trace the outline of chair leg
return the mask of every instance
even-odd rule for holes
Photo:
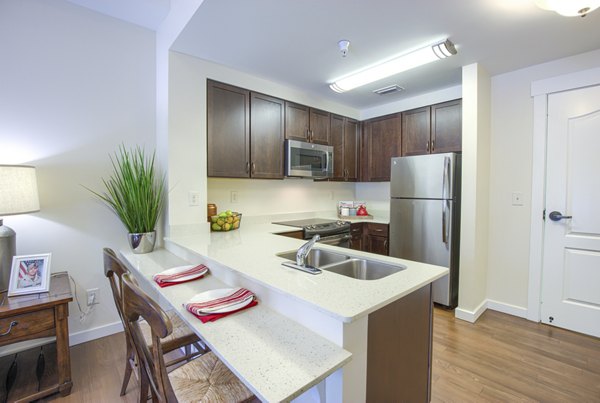
[[[140,383],[139,402],[142,403],[146,403],[148,400],[149,384],[148,380],[147,375],[140,365]]]
[[[133,362],[134,358],[134,352],[132,347],[127,342],[127,350],[125,366],[123,381],[120,396],[124,396],[126,392],[129,381],[131,377],[132,371],[132,367],[131,363]]]

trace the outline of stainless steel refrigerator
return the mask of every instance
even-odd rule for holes
[[[461,169],[461,155],[453,153],[392,158],[391,170],[390,235],[390,256],[447,267],[450,269],[450,274],[433,282],[433,301],[449,308],[456,308],[458,301],[460,218]]]

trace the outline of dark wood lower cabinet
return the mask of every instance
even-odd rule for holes
[[[433,316],[433,306],[431,296],[431,283],[420,289],[370,314],[368,320],[367,375],[367,402],[429,402],[431,397],[432,340]]]
[[[389,255],[389,225],[380,223],[364,223],[363,235],[363,243],[364,251],[384,255]]]
[[[363,223],[352,223],[351,226],[351,233],[350,248],[356,250],[363,251]]]

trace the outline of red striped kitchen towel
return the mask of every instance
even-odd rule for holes
[[[153,280],[161,287],[166,287],[191,281],[201,278],[210,270],[205,265],[201,264],[199,265],[190,265],[175,267],[156,274],[153,276]]]

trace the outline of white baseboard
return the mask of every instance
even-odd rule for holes
[[[70,346],[76,345],[121,332],[123,331],[123,324],[119,321],[113,323],[91,329],[86,330],[75,333],[69,334],[69,342]]]
[[[484,313],[487,308],[487,300],[484,300],[474,311],[470,311],[457,307],[455,310],[455,317],[459,319],[467,321],[471,323],[475,323],[478,318]]]
[[[487,302],[487,308],[500,312],[527,319],[527,315],[528,311],[527,308],[517,306],[496,301],[488,299]]]
[[[525,308],[488,299],[486,299],[473,311],[469,311],[464,309],[458,308],[455,309],[455,317],[459,319],[467,321],[474,324],[480,316],[488,309],[527,319],[528,310]]]

